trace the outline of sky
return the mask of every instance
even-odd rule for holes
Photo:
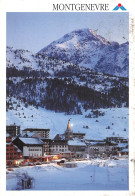
[[[97,34],[98,34],[104,37],[109,41],[116,41],[119,43],[123,43],[128,41],[129,27],[129,15],[127,12],[123,13],[124,12],[118,12],[114,14],[114,12],[108,12],[104,13],[104,12],[100,13],[92,12],[87,13],[77,12],[72,13],[70,12],[62,13],[64,12],[8,12],[6,18],[6,45],[11,46],[16,49],[26,49],[35,53],[37,52],[52,42],[60,38],[64,35],[78,29],[88,28],[93,30],[97,30]]]

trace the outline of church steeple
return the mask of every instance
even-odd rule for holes
[[[65,139],[70,140],[72,139],[73,134],[71,129],[70,118],[68,121],[67,127],[65,133]]]
[[[68,120],[67,131],[70,131],[71,133],[71,129],[70,120]]]

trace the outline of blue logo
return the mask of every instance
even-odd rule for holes
[[[116,11],[120,9],[124,11],[126,10],[124,6],[123,5],[119,3],[113,10],[115,10]]]

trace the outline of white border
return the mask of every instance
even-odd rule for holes
[[[54,194],[59,196],[78,195],[82,194],[89,195],[112,195],[117,196],[123,195],[121,196],[131,195],[135,194],[135,175],[134,177],[135,171],[135,144],[134,146],[135,140],[135,119],[134,121],[135,115],[135,4],[134,0],[123,0],[119,1],[115,0],[74,0],[74,2],[70,0],[0,0],[0,112],[1,116],[0,131],[0,153],[0,196],[15,196],[19,194],[24,196],[30,193],[34,196],[38,194],[42,195],[46,194],[47,195]],[[95,3],[105,3],[109,4],[109,8],[110,8],[109,12],[116,12],[111,10],[119,3],[123,3],[121,4],[129,11],[130,17],[130,24],[129,28],[130,32],[130,40],[129,38],[130,46],[130,58],[129,79],[130,85],[129,92],[130,96],[129,103],[130,118],[129,123],[129,143],[130,151],[129,149],[130,154],[129,158],[130,164],[129,187],[129,191],[29,191],[6,191],[6,175],[5,168],[6,162],[5,157],[6,124],[6,100],[6,42],[6,12],[52,12],[52,3],[83,3],[81,4],[88,3],[86,4]]]

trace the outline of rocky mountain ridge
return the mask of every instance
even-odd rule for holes
[[[63,37],[53,42],[38,52],[38,54],[46,55],[47,56],[75,64],[89,68],[99,72],[102,72],[115,75],[117,76],[128,77],[129,71],[129,44],[128,42],[121,44],[120,44],[116,42],[110,42],[108,41],[103,37],[99,35],[94,31],[90,29],[79,29],[81,30],[76,30],[63,36]]]

